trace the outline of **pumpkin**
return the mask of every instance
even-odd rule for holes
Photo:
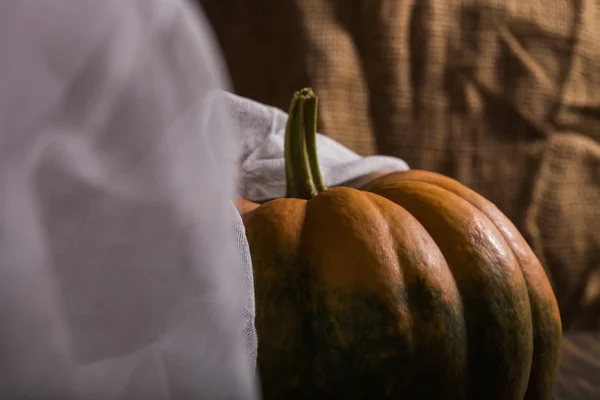
[[[260,206],[256,203],[240,197],[237,197],[235,201],[235,206],[239,213],[242,215]]]
[[[490,202],[452,179],[426,171],[409,171],[386,174],[368,182],[361,190],[347,187],[325,188],[319,169],[315,145],[317,98],[309,88],[294,94],[290,109],[285,140],[287,197],[271,200],[243,214],[253,264],[256,299],[256,325],[259,339],[258,362],[264,399],[550,399],[557,368],[562,331],[556,300],[542,266],[512,223]]]

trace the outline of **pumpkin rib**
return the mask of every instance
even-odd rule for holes
[[[501,234],[486,216],[465,200],[439,187],[423,182],[379,179],[369,184],[367,190],[386,198],[405,208],[424,226],[440,248],[457,282],[465,308],[469,346],[469,397],[495,399],[522,399],[526,390],[530,372],[532,352],[532,336],[531,315],[526,284],[516,259]]]
[[[310,315],[306,306],[307,298],[306,278],[302,276],[299,255],[301,251],[301,237],[306,211],[306,201],[297,199],[277,199],[265,204],[242,216],[250,249],[254,272],[256,313],[255,322],[259,343],[257,362],[261,376],[261,383],[278,382],[278,385],[263,385],[262,390],[264,398],[282,399],[313,398],[314,394],[312,382],[312,356],[304,354],[312,348],[309,325]],[[261,244],[269,242],[270,246],[265,246]]]
[[[393,180],[415,181],[426,182],[446,190],[466,200],[488,217],[504,237],[516,258],[521,269],[527,285],[530,302],[534,340],[534,349],[530,380],[525,398],[533,400],[542,399],[547,399],[551,397],[560,359],[560,346],[555,345],[561,342],[562,330],[559,308],[551,286],[542,266],[526,241],[511,221],[491,202],[472,190],[453,179],[433,172],[417,170],[395,172],[372,182],[377,185]]]
[[[388,200],[372,194],[348,188],[331,189],[308,201],[304,233],[307,265],[311,270],[313,305],[313,330],[317,335],[319,349],[315,363],[315,374],[327,379],[318,386],[322,398],[382,398],[393,393],[403,393],[412,398],[465,398],[463,384],[466,380],[466,329],[457,288],[443,256],[433,240],[417,220],[405,210]],[[425,380],[434,380],[436,385],[422,386]],[[377,241],[365,240],[377,236]]]
[[[467,368],[467,330],[462,302],[456,282],[443,255],[434,240],[419,221],[401,206],[387,199],[369,192],[362,192],[380,211],[381,217],[386,223],[396,245],[394,249],[397,255],[404,285],[399,298],[405,301],[413,321],[412,332],[417,347],[416,356],[412,365],[415,372],[413,397],[429,399],[464,399],[466,394]],[[432,380],[437,385],[428,385]]]

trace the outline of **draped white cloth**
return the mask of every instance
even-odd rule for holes
[[[205,21],[182,0],[5,0],[0,3],[0,399],[122,400],[253,399],[258,397],[254,376],[257,346],[254,318],[252,271],[241,219],[230,204],[239,181],[242,194],[253,199],[274,197],[284,192],[282,136],[286,113],[221,91],[228,88],[221,59]],[[322,135],[318,143],[327,183],[332,184],[377,169],[407,169],[403,161],[386,157],[362,158]]]

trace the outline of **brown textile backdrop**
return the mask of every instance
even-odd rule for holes
[[[260,0],[199,0],[212,23],[226,55],[236,93],[286,109],[293,91],[311,85],[321,98],[319,130],[362,154],[380,153],[404,158],[411,167],[436,171],[456,178],[496,203],[525,235],[550,274],[561,308],[566,329],[600,328],[600,1],[594,0]]]

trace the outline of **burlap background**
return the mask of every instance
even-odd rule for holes
[[[523,232],[550,273],[560,303],[566,328],[600,328],[600,79],[600,2],[593,0],[284,0],[198,0],[211,20],[223,48],[237,93],[286,110],[292,92],[301,87],[312,86],[321,99],[319,130],[362,154],[378,153],[402,157],[413,167],[434,170],[456,178],[496,203]]]

